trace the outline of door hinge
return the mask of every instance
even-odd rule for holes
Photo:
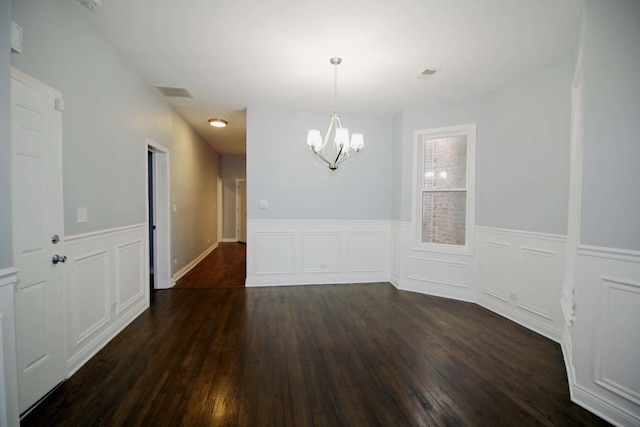
[[[64,111],[64,100],[61,98],[56,98],[55,101],[55,109],[58,111]]]

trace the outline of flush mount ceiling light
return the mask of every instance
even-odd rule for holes
[[[216,118],[212,118],[208,120],[208,122],[211,126],[219,128],[223,128],[227,126],[228,125],[228,121],[223,119]]]
[[[335,57],[330,59],[330,63],[334,66],[334,107],[332,115],[330,117],[330,125],[324,140],[323,140],[319,130],[313,129],[308,131],[307,144],[314,154],[328,165],[331,170],[337,170],[338,164],[350,156],[360,151],[364,146],[363,134],[359,133],[354,133],[349,141],[349,134],[347,128],[342,127],[339,115],[337,111],[337,66],[342,62],[341,58]],[[327,144],[333,135],[333,151],[329,148],[332,144]],[[327,160],[326,156],[333,160]],[[331,150],[331,156],[328,155]]]

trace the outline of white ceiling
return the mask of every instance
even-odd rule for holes
[[[328,59],[340,55],[338,92],[339,110],[378,114],[393,114],[405,109],[482,95],[569,52],[577,37],[582,0],[326,0],[321,2],[308,0],[105,0],[100,11],[92,12],[75,3],[78,10],[152,85],[188,88],[195,98],[165,98],[220,154],[245,154],[245,107],[264,106],[331,113],[333,95],[333,68]],[[211,128],[206,121],[210,117],[225,117],[231,125],[223,130]],[[427,79],[416,77],[425,68],[441,69],[437,74]]]

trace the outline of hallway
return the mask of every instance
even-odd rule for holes
[[[244,287],[246,275],[246,245],[242,243],[219,243],[219,246],[208,255],[191,270],[178,280],[174,288],[207,288],[230,287]]]

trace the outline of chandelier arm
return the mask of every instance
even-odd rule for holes
[[[332,128],[334,128],[335,114],[331,116],[331,119],[330,124],[326,133],[323,144],[321,152],[322,151],[324,151],[325,147],[326,147],[330,137]]]
[[[337,169],[337,165],[340,160],[341,160],[341,156],[344,150],[344,147],[340,147],[340,149],[335,159],[334,164],[336,167]]]
[[[316,151],[313,151],[313,153],[328,165],[329,165],[330,168],[334,165],[326,159],[325,158],[323,155]]]

